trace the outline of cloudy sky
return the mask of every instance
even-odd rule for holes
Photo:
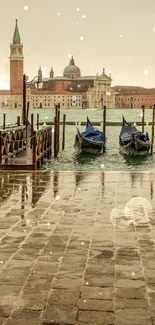
[[[36,75],[39,65],[43,67],[44,72],[48,77],[51,66],[53,66],[55,72],[55,76],[62,75],[64,67],[68,64],[69,60],[68,55],[74,54],[75,62],[80,68],[83,75],[94,75],[102,73],[102,69],[105,68],[107,72],[112,71],[113,85],[138,85],[148,87],[155,87],[155,0],[12,0],[1,0],[0,39],[1,43],[0,60],[0,88],[6,87],[9,83],[9,45],[12,40],[16,17],[18,20],[19,28],[22,41],[24,45],[25,67],[26,74],[31,78]]]

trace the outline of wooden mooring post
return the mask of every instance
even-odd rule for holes
[[[57,151],[56,148],[57,150],[56,143],[56,132],[57,124],[56,115],[54,118],[54,158],[58,157],[57,156]]]
[[[26,76],[24,73],[23,78],[23,106],[22,117],[22,121],[23,125],[26,125]]]
[[[65,126],[66,120],[66,116],[64,113],[63,118],[63,125],[62,138],[62,150],[64,150],[65,146]]]
[[[142,105],[142,132],[144,133],[145,117],[145,105]]]
[[[54,157],[56,158],[59,152],[59,148],[60,136],[60,104],[56,105],[55,106],[55,111],[54,126]]]
[[[34,116],[32,112],[31,117],[31,137],[33,136],[34,126]],[[31,145],[30,143],[30,148],[32,148],[32,144],[33,140],[32,142],[33,139],[31,138],[31,143],[30,141]]]
[[[152,131],[151,146],[151,155],[153,155],[154,140],[154,131],[155,117],[155,105],[153,105],[152,120]]]
[[[3,130],[5,130],[6,124],[6,114],[3,114]]]
[[[17,125],[19,128],[20,124],[20,116],[17,116]]]
[[[104,106],[103,109],[103,153],[105,153],[106,147],[106,106]]]
[[[37,114],[37,130],[39,130],[39,114]]]

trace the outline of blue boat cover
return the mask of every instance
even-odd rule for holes
[[[95,127],[93,126],[90,126],[86,127],[85,131],[81,133],[82,136],[94,141],[101,142],[103,141],[103,132],[102,132]]]

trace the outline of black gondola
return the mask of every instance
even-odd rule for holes
[[[127,155],[138,156],[145,156],[149,153],[150,147],[150,142],[148,133],[145,134],[137,129],[134,125],[129,125],[123,117],[123,119],[122,128],[120,133],[119,140],[120,152]]]
[[[77,134],[75,138],[75,142],[74,146],[78,153],[95,153],[93,154],[101,153],[102,150],[103,152],[103,146],[104,144],[103,139],[104,141],[103,133],[97,128],[93,126],[93,125],[87,117],[87,119],[86,128],[84,132],[80,133],[79,129],[77,127]]]

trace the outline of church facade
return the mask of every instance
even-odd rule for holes
[[[106,74],[103,68],[101,75],[91,76],[82,76],[80,68],[76,65],[73,57],[72,57],[69,64],[64,68],[63,75],[55,77],[53,68],[52,67],[49,73],[49,78],[43,78],[42,73],[42,68],[40,67],[38,71],[38,79],[32,83],[32,82],[27,81],[27,99],[30,103],[30,108],[54,108],[55,104],[59,102],[61,107],[65,109],[76,108],[101,108],[105,105],[109,108],[115,108],[115,93],[111,86],[112,81],[111,76]],[[24,66],[23,45],[21,41],[17,20],[16,19],[15,29],[12,42],[10,46],[10,90],[0,90],[0,107],[18,108],[22,108],[23,75],[24,71]]]

